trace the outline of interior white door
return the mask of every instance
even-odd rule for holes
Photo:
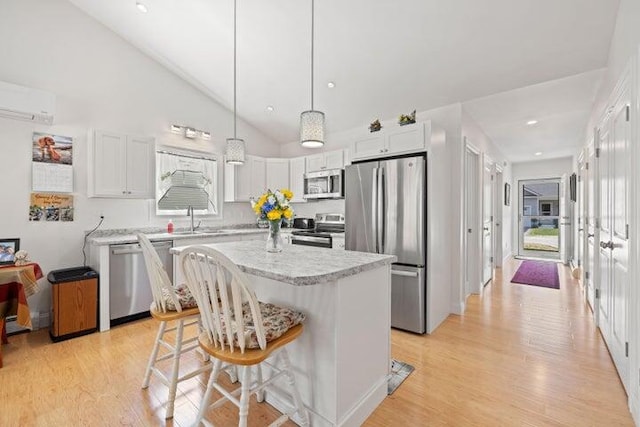
[[[483,256],[482,283],[485,284],[492,279],[493,273],[493,251],[492,244],[493,240],[492,236],[493,224],[493,218],[492,214],[493,204],[493,184],[492,165],[485,163],[483,171]]]
[[[495,174],[493,194],[494,204],[494,209],[493,213],[494,219],[494,231],[493,248],[494,268],[502,268],[503,252],[503,228],[502,207],[504,202],[503,195],[504,194],[503,187],[503,170],[496,167]]]
[[[587,299],[593,311],[593,317],[596,325],[599,325],[599,313],[596,295],[598,284],[597,280],[598,272],[596,261],[597,247],[599,229],[596,225],[596,202],[599,196],[596,183],[597,165],[595,161],[595,149],[592,145],[589,149],[586,166],[586,187],[587,197],[586,202],[587,208],[587,212],[585,220],[586,232],[585,259],[586,259],[585,272],[585,280],[587,288]],[[596,132],[595,139],[595,144],[600,139]]]
[[[465,247],[466,251],[465,274],[465,294],[478,293],[482,290],[482,285],[479,273],[479,269],[481,258],[479,251],[480,233],[479,235],[480,213],[480,201],[478,187],[479,179],[479,153],[473,151],[467,148],[465,152],[465,222],[466,236]]]
[[[566,265],[568,264],[570,255],[570,244],[569,246],[571,228],[569,190],[569,180],[567,174],[563,174],[560,181],[560,190],[559,195],[560,209],[559,213],[560,215],[559,222],[560,260]]]
[[[600,313],[600,328],[625,388],[629,386],[628,331],[628,306],[629,298],[628,275],[628,200],[630,164],[630,119],[629,115],[630,97],[629,91],[624,89],[601,128],[599,164],[600,204],[599,257],[600,273],[599,277],[600,295],[599,307]]]

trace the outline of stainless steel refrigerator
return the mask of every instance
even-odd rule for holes
[[[345,167],[345,197],[346,249],[349,250],[397,255],[398,260],[392,266],[391,325],[393,327],[418,333],[426,333],[426,159],[425,155],[361,162]]]

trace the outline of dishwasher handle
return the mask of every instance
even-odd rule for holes
[[[111,250],[112,255],[118,255],[135,254],[142,253],[142,247],[138,244],[129,244],[127,245],[115,245],[118,246],[125,246],[120,248],[115,248]],[[156,250],[165,249],[170,249],[173,245],[173,241],[167,242],[159,242],[153,243],[152,241],[152,245]]]

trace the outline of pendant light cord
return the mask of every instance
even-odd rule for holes
[[[234,27],[233,29],[234,33],[233,37],[234,41],[234,56],[233,60],[234,72],[233,78],[234,104],[234,139],[237,139],[237,132],[236,134],[237,128],[236,120],[237,113],[236,109],[237,99],[236,91],[237,69],[237,28],[236,30],[237,24],[237,0],[234,0]]]
[[[311,110],[314,110],[314,20],[314,0],[311,0],[312,9],[311,12]]]

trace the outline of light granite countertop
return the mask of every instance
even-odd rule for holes
[[[238,265],[240,269],[246,273],[271,279],[298,286],[312,285],[329,282],[387,265],[397,261],[397,256],[351,251],[335,250],[308,246],[294,245],[284,245],[283,251],[279,253],[267,253],[264,244],[254,241],[240,241],[202,245],[218,250]],[[179,254],[186,246],[171,248],[172,253]]]
[[[240,236],[250,234],[267,234],[268,229],[254,228],[239,228],[236,229],[200,230],[194,233],[186,233],[181,231],[172,233],[160,232],[147,232],[140,230],[143,233],[152,241],[172,240],[178,242],[182,239],[207,238],[229,236]],[[97,246],[118,244],[137,243],[136,230],[128,230],[121,233],[114,232],[104,235],[88,238],[89,243]]]

